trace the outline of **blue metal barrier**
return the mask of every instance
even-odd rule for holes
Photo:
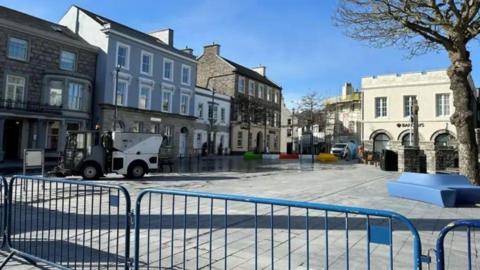
[[[460,228],[466,228],[467,242],[467,269],[472,270],[472,246],[471,248],[472,240],[471,236],[472,230],[480,228],[480,220],[459,220],[452,222],[446,226],[441,230],[437,239],[436,246],[436,254],[437,270],[445,270],[445,259],[444,240],[448,233],[453,230]]]
[[[7,210],[8,200],[7,202],[8,194],[8,184],[5,178],[1,176],[0,177],[0,229],[2,233],[0,247],[4,247],[6,244],[6,237],[7,217]]]
[[[174,190],[154,189],[146,189],[137,196],[135,215],[135,233],[134,265],[135,269],[167,269],[234,268],[271,268],[290,269],[299,267],[308,269],[337,268],[341,265],[346,269],[371,268],[385,268],[394,269],[398,263],[404,268],[406,263],[413,269],[421,269],[421,242],[417,231],[411,222],[403,216],[394,212],[360,208],[275,199]],[[398,242],[395,252],[398,259],[394,261],[394,232],[403,234],[402,239],[412,236],[412,264],[408,263],[403,247],[404,243]],[[388,255],[382,258],[379,253]]]
[[[40,262],[62,269],[128,269],[131,262],[129,258],[130,246],[131,208],[130,196],[127,190],[120,186],[62,179],[20,176],[15,176],[10,181],[9,186],[10,194],[9,198],[7,234],[7,245],[11,253],[3,262],[0,267],[5,266],[12,256],[17,255],[26,259],[33,263]]]

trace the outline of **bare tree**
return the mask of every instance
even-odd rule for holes
[[[297,111],[296,115],[301,126],[308,126],[318,124],[320,126],[324,124],[323,114],[322,110],[323,106],[322,97],[316,92],[310,92],[301,98],[299,101],[295,102],[295,110]]]
[[[451,82],[450,88],[453,92],[453,98],[455,111],[449,120],[456,128],[459,145],[458,149],[460,173],[468,177],[472,183],[480,185],[477,144],[475,139],[474,108],[474,91],[470,83],[470,75],[472,68],[468,46],[469,42],[477,37],[480,32],[480,0],[341,0],[334,18],[338,26],[345,27],[349,36],[359,40],[365,41],[380,47],[393,45],[408,49],[412,56],[434,50],[446,50],[451,63],[447,72]]]

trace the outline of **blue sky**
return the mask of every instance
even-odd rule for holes
[[[355,88],[360,88],[360,78],[364,76],[448,68],[449,61],[445,53],[433,53],[409,59],[407,52],[396,48],[372,48],[367,44],[349,38],[343,35],[343,30],[333,26],[332,19],[336,6],[336,0],[177,0],[173,1],[167,0],[79,0],[75,1],[63,0],[0,0],[0,4],[52,21],[58,21],[71,4],[75,4],[132,27],[147,32],[164,28],[171,28],[175,30],[175,46],[179,48],[191,47],[196,55],[201,55],[204,45],[214,42],[220,44],[222,55],[240,64],[251,67],[261,64],[267,66],[267,76],[283,86],[283,92],[289,106],[291,101],[311,91],[317,91],[323,96],[331,96],[339,94],[343,82],[352,82]],[[480,59],[478,48],[478,40],[472,47],[472,60],[474,64],[473,78],[479,86],[480,73],[475,69]]]

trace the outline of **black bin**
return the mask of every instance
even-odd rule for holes
[[[385,171],[398,171],[398,155],[396,152],[389,150],[384,149],[382,152],[380,160],[380,168]]]

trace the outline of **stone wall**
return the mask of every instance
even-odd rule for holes
[[[425,155],[422,149],[412,147],[403,147],[398,150],[398,171],[403,172],[426,172],[425,163]]]
[[[211,45],[205,47],[204,54],[198,59],[197,68],[197,84],[202,87],[209,88],[214,88],[219,93],[231,96],[235,96],[235,89],[237,77],[233,72],[234,68],[224,60],[223,60],[219,54],[220,46],[218,45]],[[214,78],[210,77],[224,75],[226,76]],[[208,87],[207,84],[208,78],[212,78],[210,80]]]

